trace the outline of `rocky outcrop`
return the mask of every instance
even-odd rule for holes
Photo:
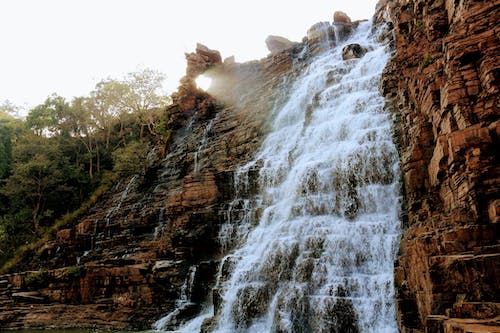
[[[335,45],[336,41],[335,31],[333,26],[328,22],[318,22],[309,28],[307,32],[307,37],[306,41],[309,49],[313,54],[316,54],[330,48]]]
[[[285,50],[290,48],[296,44],[297,44],[283,37],[271,35],[266,38],[265,42],[268,49],[272,54],[278,53]]]
[[[333,17],[333,26],[336,30],[336,34],[338,38],[338,39],[343,40],[345,39],[352,33],[353,29],[353,24],[351,21],[350,17],[345,13],[340,11],[335,11]]]
[[[500,167],[498,154],[500,126],[499,116],[500,50],[499,35],[500,1],[461,0],[451,1],[397,0],[379,2],[378,18],[390,18],[394,27],[395,53],[384,74],[382,87],[395,118],[395,136],[399,149],[403,176],[405,204],[404,229],[396,270],[397,312],[401,332],[497,332],[499,323],[500,247],[498,235],[500,174]]]
[[[158,147],[149,154],[149,165],[145,173],[118,182],[87,214],[57,232],[52,239],[15,268],[16,273],[0,277],[0,328],[48,327],[65,328],[69,327],[115,329],[147,329],[156,320],[173,310],[182,298],[188,297],[191,303],[184,306],[175,320],[180,322],[196,315],[211,289],[218,264],[222,254],[218,238],[219,227],[227,217],[227,207],[234,191],[233,173],[237,167],[252,158],[266,131],[266,120],[275,101],[289,82],[286,78],[294,75],[303,61],[298,56],[305,46],[298,44],[261,60],[242,64],[229,60],[222,63],[220,53],[198,43],[195,52],[186,54],[187,65],[186,76],[181,79],[179,89],[172,97],[173,103],[167,108],[168,124],[171,134],[164,147]],[[201,73],[213,78],[212,90],[206,92],[197,88],[195,81]]]

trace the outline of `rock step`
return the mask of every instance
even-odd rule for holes
[[[451,318],[467,318],[482,319],[495,318],[500,316],[500,303],[490,302],[464,302],[462,303],[457,303],[453,305],[453,308],[447,310],[447,316]]]
[[[17,292],[12,294],[12,298],[16,300],[17,302],[28,303],[45,303],[45,299],[39,292],[35,291],[33,292]]]
[[[442,295],[449,299],[454,299],[457,295],[462,294],[468,295],[465,301],[474,302],[497,302],[500,298],[500,291],[497,286],[500,285],[500,253],[475,255],[472,252],[467,254],[455,255],[433,256],[429,258],[430,273],[433,280],[433,291]],[[471,286],[463,283],[469,279],[475,281],[475,295],[470,293]],[[452,274],[446,272],[454,272]]]
[[[493,320],[486,320],[464,319],[455,319],[455,318],[444,321],[444,333],[500,333],[500,318],[498,317]]]
[[[490,254],[496,254],[500,253],[500,244],[496,244],[494,245],[478,247],[474,247],[473,251],[475,255]]]
[[[447,316],[439,315],[428,315],[426,322],[426,333],[500,333],[500,316],[491,319],[487,319],[459,318],[448,318]]]

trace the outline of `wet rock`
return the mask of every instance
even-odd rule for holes
[[[26,260],[15,268],[18,274],[0,276],[0,294],[0,327],[70,327],[116,329],[149,329],[153,322],[176,309],[190,267],[197,267],[188,290],[184,290],[193,305],[186,308],[179,317],[181,321],[196,314],[213,288],[219,260],[223,255],[218,236],[220,226],[227,217],[227,208],[234,195],[234,170],[252,159],[263,138],[270,112],[288,76],[292,76],[294,58],[304,45],[298,45],[262,60],[240,64],[228,59],[223,65],[219,52],[198,44],[195,52],[186,55],[187,67],[186,74],[166,111],[170,135],[164,146],[154,150],[165,154],[155,158],[144,176],[121,180],[82,216],[58,231],[50,241],[35,251],[37,256]],[[25,303],[15,302],[11,296],[12,292],[29,292],[25,281],[28,274],[43,276],[39,283],[30,282],[30,288],[44,297],[45,304],[37,304],[33,310]],[[211,73],[215,87],[211,95],[196,88],[194,79],[207,71]],[[207,141],[199,155],[201,169],[194,173],[194,157],[203,138]],[[256,182],[259,169],[258,165],[248,174],[252,182]],[[213,125],[205,139],[206,129],[211,120]],[[245,190],[254,191],[257,185],[253,183]]]
[[[336,32],[336,37],[340,40],[344,40],[348,38],[352,33],[353,31],[353,25],[348,15],[343,12],[339,11],[335,11],[337,12],[334,12],[333,21],[333,27],[335,28]]]
[[[237,300],[232,308],[233,316],[236,320],[236,326],[240,329],[247,329],[254,320],[262,316],[266,311],[270,296],[268,286],[264,284],[260,285],[248,285],[247,287],[243,288],[238,291]]]
[[[366,54],[367,50],[367,49],[358,44],[354,43],[356,44],[350,44],[345,46],[342,51],[342,58],[343,60],[347,60],[356,58],[360,58],[364,56]]]
[[[307,43],[309,50],[313,55],[325,50],[329,49],[335,45],[336,40],[336,36],[335,31],[332,25],[328,22],[319,22],[310,27],[307,33]]]

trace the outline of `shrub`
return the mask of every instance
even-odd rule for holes
[[[429,66],[433,61],[433,57],[429,55],[425,57],[422,62],[420,67],[422,68],[420,69],[423,69]]]
[[[48,274],[47,270],[42,269],[42,270],[35,272],[31,272],[26,275],[24,279],[25,285],[29,290],[35,290],[40,288],[47,284],[49,275]]]
[[[82,278],[83,271],[81,267],[79,266],[70,266],[72,267],[68,267],[64,275],[67,280],[72,280],[79,279],[81,276]]]

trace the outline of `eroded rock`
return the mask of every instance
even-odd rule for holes
[[[268,49],[272,54],[278,53],[285,50],[290,48],[296,44],[296,43],[293,42],[284,37],[271,35],[266,38],[265,42]]]
[[[500,296],[498,292],[500,259],[498,242],[498,194],[500,190],[500,170],[497,166],[499,138],[496,132],[499,111],[498,96],[500,89],[497,76],[500,46],[492,28],[500,18],[500,8],[497,2],[473,1],[439,1],[431,2],[422,0],[396,1],[380,1],[376,16],[379,21],[386,18],[393,22],[395,54],[386,68],[382,81],[382,89],[389,101],[395,118],[395,138],[400,153],[407,211],[399,258],[396,267],[397,314],[401,332],[466,332],[474,322],[484,331],[492,332],[492,319],[477,319],[477,309],[488,311],[490,316],[499,316],[497,307],[490,304],[498,301]],[[460,315],[460,321],[451,318]]]

